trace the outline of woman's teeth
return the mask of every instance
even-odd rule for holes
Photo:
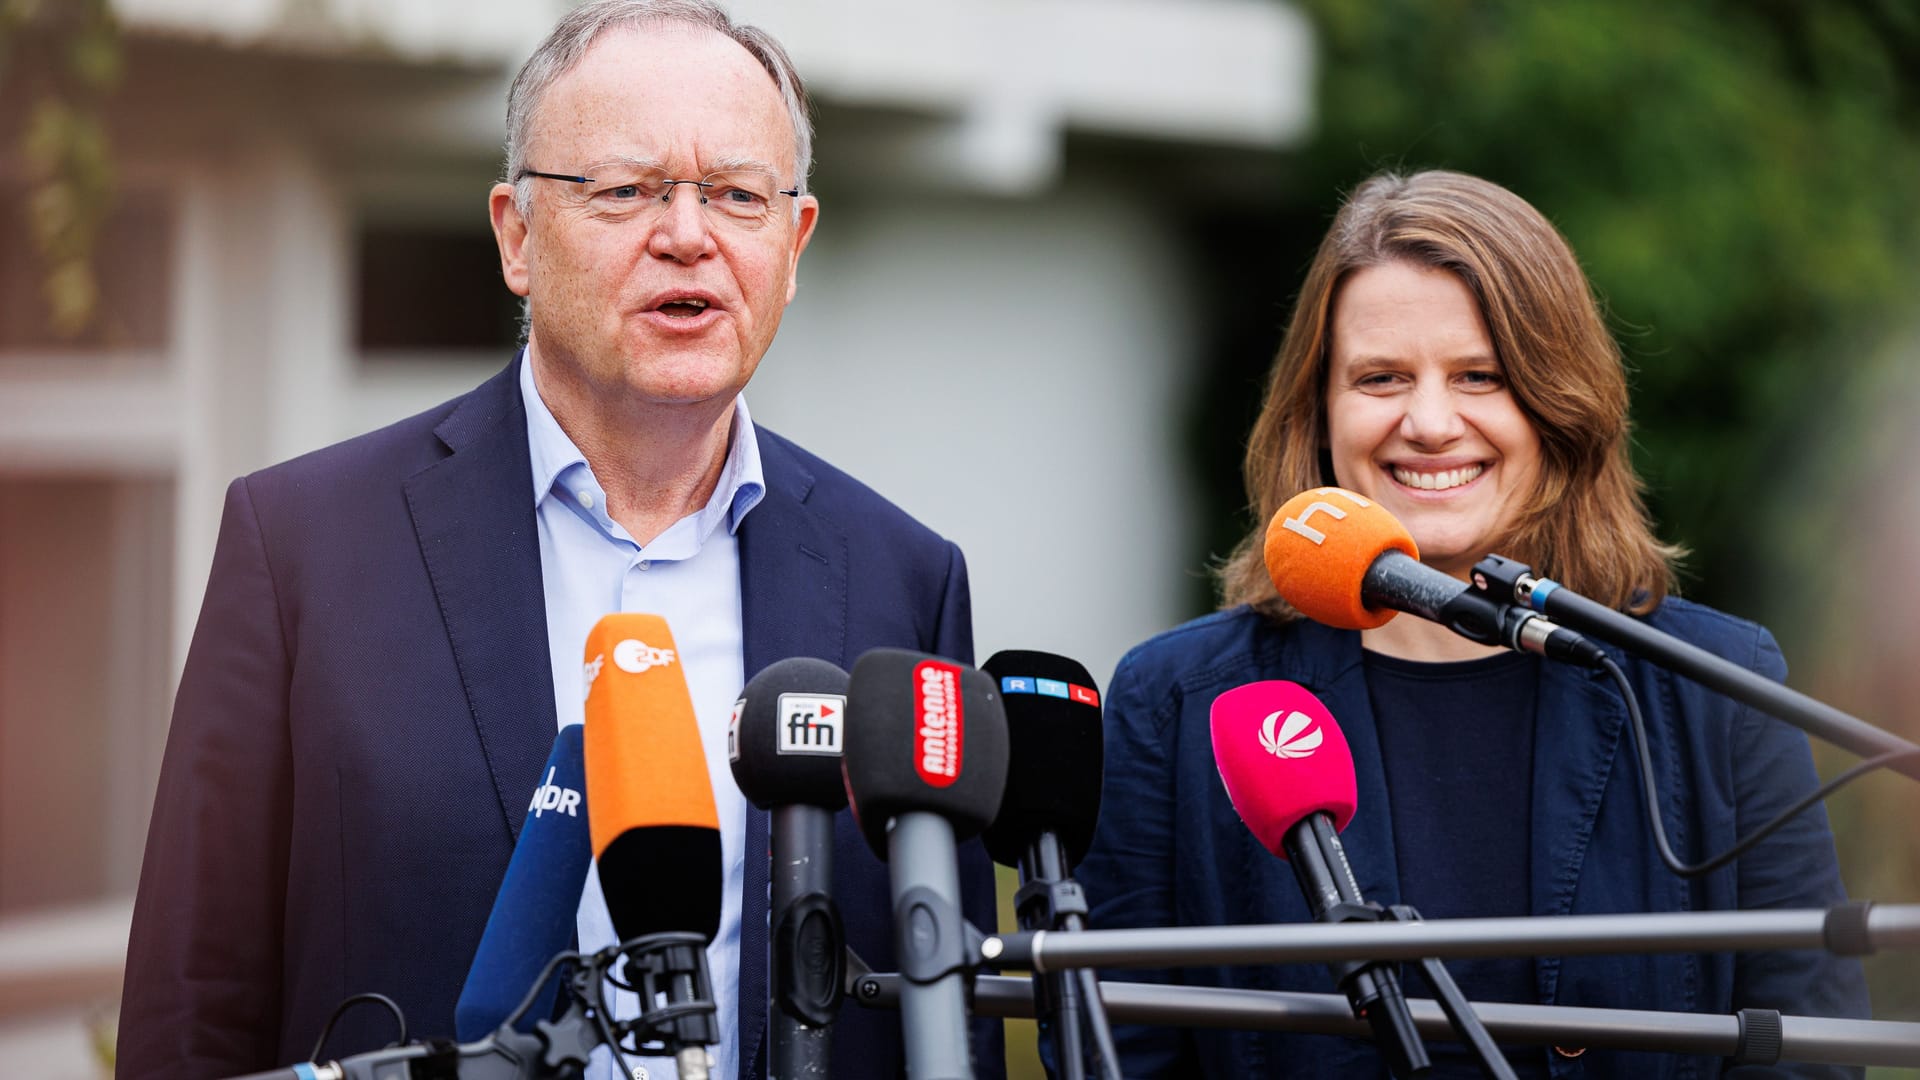
[[[1463,485],[1476,479],[1484,470],[1484,466],[1478,464],[1461,468],[1436,472],[1417,472],[1397,466],[1392,468],[1392,474],[1398,483],[1403,485],[1424,490],[1445,490]]]

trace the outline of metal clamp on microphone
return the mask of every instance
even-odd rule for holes
[[[1626,650],[1864,758],[1884,758],[1884,767],[1920,781],[1920,746],[1710,652],[1658,630],[1643,621],[1590,600],[1548,578],[1536,577],[1528,565],[1492,554],[1476,565],[1473,576],[1496,596],[1512,596],[1517,603]]]
[[[699,933],[672,932],[647,935],[621,944],[617,950],[623,959],[624,980],[610,976],[607,981],[637,994],[643,1010],[635,1019],[610,1024],[618,1039],[634,1035],[634,1044],[619,1043],[621,1050],[645,1056],[673,1056],[680,1061],[681,1076],[686,1077],[689,1062],[697,1067],[696,1075],[706,1075],[707,1047],[719,1041],[717,1014],[706,955],[706,939]]]

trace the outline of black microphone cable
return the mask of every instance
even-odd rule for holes
[[[1657,784],[1650,751],[1650,742],[1636,694],[1623,670],[1609,656],[1600,665],[1612,678],[1627,708],[1642,791],[1658,854],[1669,871],[1681,877],[1698,877],[1722,868],[1785,825],[1796,816],[1856,779],[1897,762],[1920,757],[1920,749],[1895,750],[1860,762],[1805,796],[1723,852],[1696,864],[1686,864],[1674,852],[1667,837],[1659,807]]]

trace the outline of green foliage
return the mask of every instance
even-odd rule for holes
[[[28,0],[5,0],[0,3],[0,83],[21,100],[31,101],[19,147],[31,184],[22,208],[44,272],[42,287],[51,326],[65,338],[79,337],[95,316],[99,300],[92,259],[95,242],[112,206],[115,176],[104,115],[105,101],[121,78],[123,50],[108,0],[71,0],[56,5]],[[15,60],[29,61],[15,70]]]
[[[1771,491],[1812,410],[1834,403],[1834,370],[1866,363],[1861,345],[1890,329],[1913,294],[1920,182],[1920,15],[1897,3],[1712,3],[1673,5],[1644,0],[1539,4],[1518,0],[1305,0],[1322,36],[1321,130],[1300,172],[1300,195],[1320,203],[1376,168],[1449,167],[1485,176],[1518,191],[1549,215],[1569,238],[1606,304],[1634,374],[1638,459],[1666,533],[1694,550],[1692,595],[1755,615],[1748,586],[1779,569],[1772,553],[1752,543],[1761,493]]]

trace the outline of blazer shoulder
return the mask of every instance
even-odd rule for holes
[[[1256,672],[1272,668],[1292,643],[1294,626],[1275,624],[1243,605],[1202,616],[1160,633],[1129,650],[1118,663],[1113,680],[1116,687],[1124,683],[1132,687],[1195,692],[1222,685],[1240,685]]]
[[[1705,650],[1750,667],[1780,653],[1771,631],[1761,624],[1699,603],[1671,596],[1645,618],[1648,625]]]
[[[878,536],[888,543],[945,549],[950,542],[865,483],[767,427],[755,425],[768,489],[784,491],[824,516],[840,521],[857,518],[863,532]]]

